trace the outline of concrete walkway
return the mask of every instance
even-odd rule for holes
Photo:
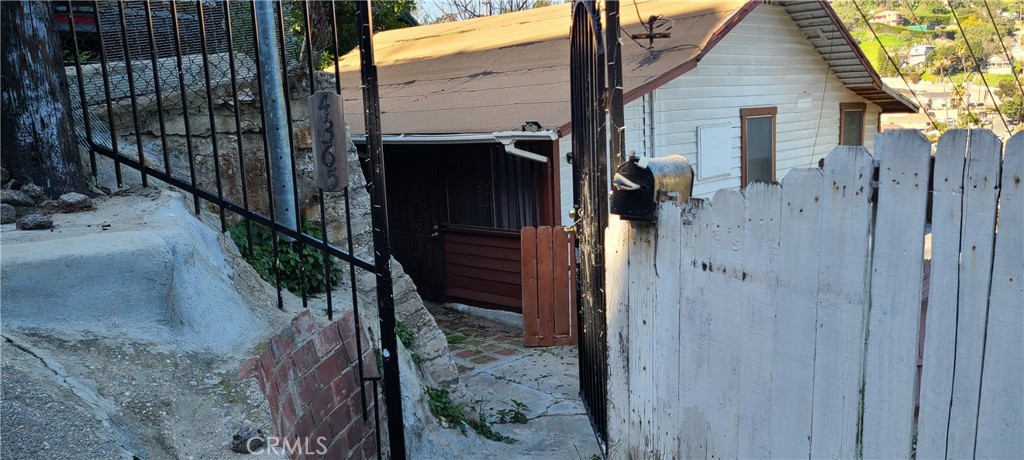
[[[448,338],[449,346],[460,372],[460,377],[467,387],[476,409],[492,414],[499,410],[513,408],[515,401],[526,404],[527,424],[495,424],[494,430],[516,439],[514,444],[493,443],[494,452],[469,452],[465,458],[579,459],[590,460],[601,452],[580,399],[576,347],[570,346],[539,348],[525,348],[522,343],[522,329],[508,325],[447,306],[428,304],[428,308]]]

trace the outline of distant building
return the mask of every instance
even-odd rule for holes
[[[1004,75],[1013,75],[1013,69],[1010,61],[1007,60],[1006,57],[997,54],[992,56],[988,59],[983,67],[984,71],[991,74]]]
[[[905,18],[903,14],[892,10],[884,10],[872,16],[870,22],[897,26],[902,25]]]
[[[907,65],[913,65],[922,64],[926,62],[928,54],[935,50],[934,46],[928,45],[915,45],[910,48],[907,60]]]
[[[915,113],[914,114],[898,115],[883,115],[882,121],[883,131],[886,129],[906,129],[929,130],[933,128],[931,119],[927,113]],[[895,128],[896,125],[900,128]]]

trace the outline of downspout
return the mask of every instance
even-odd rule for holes
[[[543,163],[548,163],[548,158],[542,155],[515,147],[516,139],[498,139],[503,144],[505,152],[517,156],[533,161]]]

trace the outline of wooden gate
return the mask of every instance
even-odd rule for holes
[[[572,236],[567,234],[562,226],[524,227],[521,232],[521,246],[522,298],[524,325],[524,346],[573,345],[577,343],[577,311],[576,300],[574,243]]]

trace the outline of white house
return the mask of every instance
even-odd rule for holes
[[[474,244],[481,254],[498,254],[485,247],[505,230],[516,236],[521,226],[567,224],[572,199],[570,115],[569,38],[572,5],[564,4],[496,16],[382,32],[375,36],[392,230],[418,243],[409,243],[411,256],[396,248],[398,261],[422,264],[434,254],[447,255],[430,274],[412,275],[419,285],[434,285],[440,296],[471,302],[465,267],[451,267],[451,260],[465,260],[464,254],[452,254],[447,240],[451,233],[474,235],[450,246],[462,251]],[[707,196],[722,188],[737,188],[755,180],[780,180],[790,168],[813,165],[839,143],[872,147],[881,112],[917,112],[915,105],[883,83],[826,1],[758,2],[706,0],[678,1],[638,0],[635,7],[624,5],[621,17],[627,149],[648,156],[684,154],[697,170],[694,195]],[[352,52],[340,59],[346,112],[353,133],[364,132],[358,53]],[[644,31],[638,17],[660,16],[671,38],[634,43],[628,35]],[[511,308],[514,300],[490,295],[484,303]],[[435,274],[458,273],[444,280]],[[472,267],[479,277],[484,267]]]
[[[989,57],[984,66],[984,71],[991,74],[1004,75],[1013,75],[1013,69],[1010,61],[1004,56],[997,54],[995,54]]]
[[[921,44],[912,46],[909,50],[907,61],[908,65],[924,64],[927,60],[927,56],[934,50],[934,46]]]

